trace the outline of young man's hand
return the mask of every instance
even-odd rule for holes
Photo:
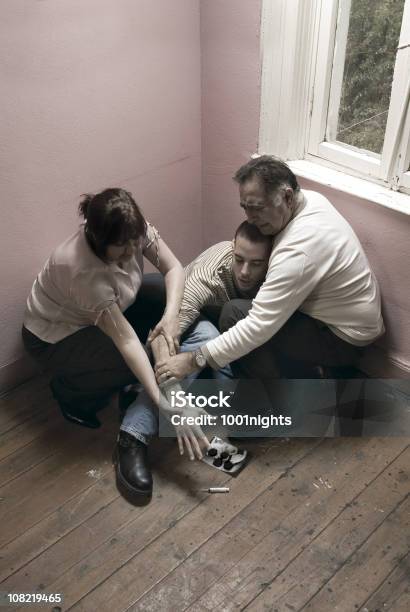
[[[167,317],[165,314],[149,334],[147,341],[149,344],[156,338],[161,335],[163,336],[167,344],[170,356],[174,356],[177,352],[179,348],[179,343],[180,333],[178,317]]]

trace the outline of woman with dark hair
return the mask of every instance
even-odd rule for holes
[[[50,386],[65,418],[75,423],[94,428],[100,425],[95,412],[105,405],[113,393],[138,380],[156,406],[164,406],[144,344],[149,329],[155,325],[153,335],[161,334],[166,339],[170,353],[174,355],[178,344],[178,314],[184,286],[184,274],[182,266],[151,224],[146,221],[131,194],[123,189],[111,188],[94,195],[86,195],[78,207],[84,221],[78,231],[54,250],[35,281],[27,301],[22,334],[26,350],[41,366],[52,374]],[[134,421],[133,426],[120,430],[117,453],[121,473],[126,475],[125,484],[130,491],[146,494],[152,491],[152,478],[146,462],[146,447],[151,433],[157,430],[156,416],[147,406]],[[143,257],[147,258],[164,276],[166,291],[165,309],[162,314],[163,305],[136,300],[143,278]]]

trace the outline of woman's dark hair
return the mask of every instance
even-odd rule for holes
[[[247,181],[256,177],[260,180],[264,188],[266,195],[269,195],[278,189],[281,185],[286,184],[290,186],[295,191],[299,190],[299,186],[296,177],[287,164],[278,158],[268,155],[263,155],[253,159],[240,167],[233,177],[235,181],[241,185]]]
[[[145,236],[147,229],[147,224],[138,206],[130,192],[120,188],[109,188],[95,195],[85,194],[78,207],[79,213],[85,220],[85,234],[90,245],[97,256],[104,258],[107,246],[111,244],[119,245],[124,244],[132,239],[137,239]]]

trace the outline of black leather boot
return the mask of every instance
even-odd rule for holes
[[[114,456],[114,461],[116,472],[117,485],[121,493],[125,490],[126,493],[139,496],[151,496],[152,492],[152,477],[147,460],[147,446],[129,433],[120,430]]]

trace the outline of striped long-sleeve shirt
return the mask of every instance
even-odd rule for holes
[[[179,316],[181,334],[197,319],[202,308],[209,306],[223,306],[227,301],[240,297],[234,285],[232,269],[233,249],[233,242],[224,241],[213,245],[201,254],[185,268],[185,288]]]

